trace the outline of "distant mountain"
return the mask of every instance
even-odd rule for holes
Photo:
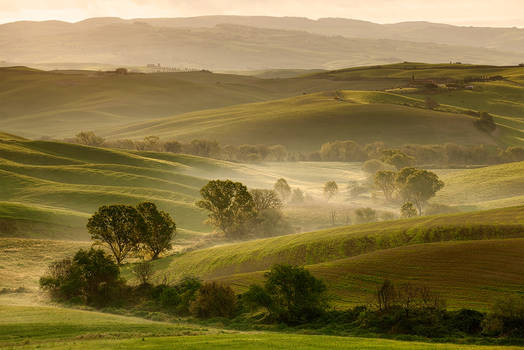
[[[202,17],[162,19],[141,19],[138,20],[155,26],[172,27],[211,27],[224,23],[274,29],[297,30],[318,34],[332,36],[342,36],[352,38],[381,39],[389,39],[422,42],[431,42],[451,45],[481,47],[505,51],[524,53],[524,28],[502,28],[457,26],[419,21],[415,22],[405,22],[394,24],[379,24],[359,20],[339,18],[323,18],[316,20],[306,18],[292,17],[237,16],[204,16]],[[111,19],[103,19],[100,23],[109,21]],[[88,20],[92,25],[98,21]]]
[[[524,31],[519,29],[476,28],[469,41],[452,33],[470,29],[466,28],[424,23],[405,23],[394,25],[380,25],[367,22],[341,19],[326,19],[315,21],[302,18],[211,16],[191,18],[122,20],[118,18],[96,18],[74,23],[56,21],[36,22],[17,22],[0,25],[0,60],[28,64],[46,62],[50,63],[95,62],[106,64],[143,65],[150,63],[159,63],[170,66],[204,68],[219,70],[250,70],[274,68],[297,68],[301,69],[322,68],[330,69],[368,64],[382,64],[401,61],[449,62],[450,60],[482,64],[513,64],[524,61],[522,39]],[[516,45],[501,45],[493,48],[473,47],[492,42],[498,43],[501,36]],[[487,33],[482,43],[478,37],[483,30]],[[421,28],[428,28],[424,35]],[[422,42],[433,40],[441,43]],[[441,44],[448,41],[454,45]],[[507,52],[499,51],[505,47]]]

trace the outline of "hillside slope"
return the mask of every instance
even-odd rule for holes
[[[342,227],[321,231],[302,233],[241,243],[235,243],[189,252],[179,256],[166,257],[155,263],[161,272],[170,272],[178,277],[188,274],[203,276],[207,278],[268,269],[273,263],[315,264],[349,257],[380,250],[415,244],[457,240],[524,237],[524,206],[460,214],[420,217],[408,219]],[[498,228],[498,225],[509,225],[506,229]],[[480,227],[479,225],[494,225],[493,227]]]
[[[199,190],[207,181],[203,178],[188,174],[205,174],[225,172],[235,174],[235,167],[229,163],[191,156],[173,155],[167,160],[161,157],[155,158],[155,154],[142,154],[53,142],[0,139],[0,234],[10,236],[69,238],[86,238],[85,227],[88,218],[100,205],[116,203],[136,204],[141,201],[149,200],[153,201],[173,215],[181,232],[195,234],[195,231],[208,232],[210,228],[204,224],[205,214],[193,204],[199,196]]]
[[[345,259],[306,266],[314,275],[326,282],[333,303],[342,306],[365,304],[373,301],[375,291],[386,278],[398,284],[407,283],[424,285],[441,294],[450,308],[460,308],[465,307],[486,310],[494,299],[522,292],[524,281],[524,238],[512,239],[450,242],[415,245],[377,251]],[[239,291],[245,291],[250,284],[263,282],[264,271],[240,274],[221,277],[215,280],[232,286]]]
[[[224,144],[282,144],[294,151],[316,151],[325,142],[350,139],[363,144],[379,141],[392,145],[399,145],[409,143],[430,144],[451,142],[461,144],[493,144],[498,141],[489,135],[478,130],[473,123],[474,117],[463,114],[435,111],[408,106],[410,104],[422,104],[424,101],[383,92],[343,91],[335,93],[319,93],[266,102],[249,104],[188,113],[113,129],[101,131],[104,135],[114,138],[137,138],[149,135],[187,140],[198,138],[214,139]],[[498,138],[503,143],[521,143],[520,139],[514,137],[513,130],[501,125],[498,131]]]
[[[453,171],[442,175],[441,178],[445,183],[445,187],[440,191],[432,201],[436,203],[443,203],[464,206],[475,206],[481,208],[493,208],[506,206],[517,205],[524,203],[524,162],[515,162],[513,163],[504,164],[482,168],[474,169]]]
[[[228,106],[245,103],[263,101],[325,90],[346,89],[373,90],[402,86],[402,81],[378,79],[368,79],[361,81],[335,81],[331,79],[302,78],[292,79],[260,79],[253,77],[205,72],[192,72],[120,75],[90,71],[56,72],[47,72],[21,67],[0,68],[0,129],[18,135],[36,138],[43,136],[58,137],[72,137],[81,130],[105,129],[110,126],[115,126],[158,118],[191,111]]]

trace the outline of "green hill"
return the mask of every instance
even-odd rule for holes
[[[449,171],[440,176],[445,184],[444,188],[438,192],[436,196],[432,201],[436,203],[442,203],[451,205],[468,206],[475,206],[481,208],[492,208],[522,204],[524,201],[524,183],[523,179],[524,169],[524,162],[516,162],[512,163],[504,164],[482,168],[465,170]]]
[[[473,123],[474,117],[463,114],[435,111],[409,106],[422,103],[418,100],[383,92],[344,91],[335,93],[319,93],[273,101],[241,105],[216,109],[194,112],[137,124],[105,131],[105,135],[117,138],[135,138],[151,135],[187,140],[198,138],[214,139],[225,144],[282,144],[295,151],[315,151],[325,142],[350,139],[363,143],[379,141],[394,145],[410,143],[430,144],[450,142],[462,144],[493,144],[498,140],[476,129]],[[512,131],[500,125],[500,138],[506,138],[506,133],[511,135]],[[515,143],[520,142],[508,136]]]
[[[428,286],[434,291],[438,291],[447,302],[449,307],[456,308],[466,307],[476,309],[487,310],[494,299],[521,292],[521,287],[524,282],[524,254],[524,238],[513,239],[449,242],[414,245],[377,251],[345,259],[307,266],[312,273],[326,282],[333,303],[342,306],[366,304],[372,301],[376,290],[386,278],[399,283],[411,283]],[[250,284],[263,282],[263,271],[251,273],[238,274],[217,278],[220,282],[231,285],[239,291],[245,291]]]
[[[274,263],[281,262],[303,265],[320,263],[345,258],[375,251],[409,245],[444,241],[486,239],[516,237],[524,237],[524,206],[467,213],[420,217],[409,219],[348,226],[319,231],[295,234],[240,243],[236,243],[188,252],[180,256],[165,257],[155,264],[163,272],[169,271],[179,277],[189,273],[207,277],[214,277],[266,269]],[[499,225],[506,225],[505,229]]]
[[[261,79],[254,77],[226,74],[215,74],[208,72],[191,72],[119,75],[93,71],[60,71],[48,72],[22,67],[0,68],[0,96],[2,100],[0,107],[0,129],[19,135],[36,138],[43,136],[58,137],[71,137],[81,130],[90,129],[104,129],[135,122],[159,118],[192,111],[274,99],[327,90],[346,89],[374,90],[400,86],[398,81],[377,79],[360,81],[337,81],[305,77],[294,79]]]
[[[101,204],[122,203],[134,204],[146,200],[152,200],[174,216],[182,233],[209,232],[209,227],[203,224],[206,214],[193,205],[199,194],[199,189],[207,182],[202,176],[211,173],[224,173],[235,174],[235,167],[228,163],[197,157],[181,155],[168,156],[152,153],[135,153],[54,142],[0,139],[0,226],[2,234],[29,237],[86,238],[85,227],[88,218]]]

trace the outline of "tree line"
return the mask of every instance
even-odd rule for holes
[[[77,134],[75,138],[64,140],[74,143],[98,147],[104,147],[145,151],[179,153],[194,155],[211,158],[236,162],[283,161],[328,161],[359,162],[374,159],[387,158],[390,153],[402,154],[407,157],[403,161],[409,160],[410,164],[405,165],[419,165],[439,167],[458,167],[470,165],[486,165],[520,161],[524,161],[524,147],[512,146],[501,148],[496,146],[480,145],[462,145],[451,143],[432,145],[408,144],[397,147],[388,146],[382,142],[378,142],[362,145],[350,140],[329,142],[322,145],[318,151],[310,152],[292,152],[282,145],[222,145],[213,140],[197,139],[187,142],[182,142],[174,140],[163,140],[156,136],[148,136],[141,140],[122,139],[114,140],[106,140],[90,131],[84,131]],[[479,128],[488,129],[493,128],[489,118],[480,118],[476,124]]]

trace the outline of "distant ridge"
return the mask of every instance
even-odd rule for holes
[[[480,64],[517,64],[524,60],[524,29],[512,28],[463,27],[427,22],[406,22],[394,24],[379,24],[358,20],[335,18],[324,18],[317,20],[293,17],[203,16],[205,17],[173,18],[124,19],[109,17],[88,19],[74,23],[59,21],[32,22],[27,20],[0,25],[0,61],[21,62],[25,64],[48,62],[95,62],[107,64],[140,65],[155,63],[202,68],[232,70],[250,70],[274,68],[295,68],[304,69],[319,68],[330,69],[367,64],[382,64],[401,61],[447,62],[456,61]]]

